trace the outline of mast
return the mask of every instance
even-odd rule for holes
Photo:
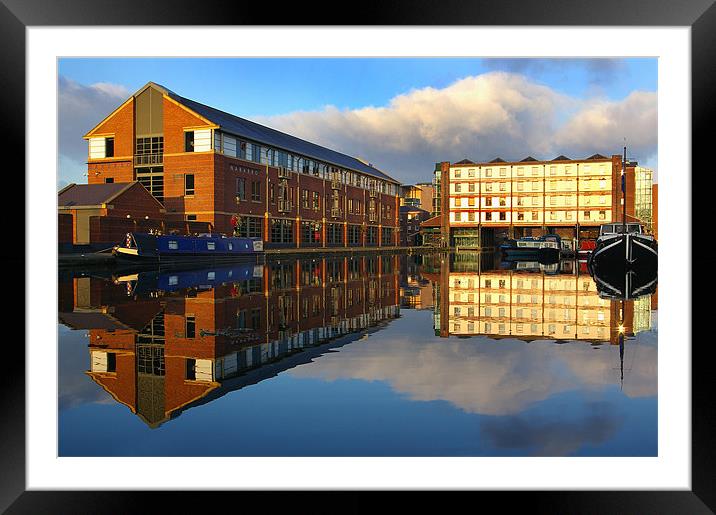
[[[626,144],[623,148],[623,152],[622,171],[621,175],[622,197],[622,206],[623,210],[622,217],[622,235],[626,235],[626,161],[627,157],[626,152]]]

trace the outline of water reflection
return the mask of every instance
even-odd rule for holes
[[[90,367],[86,374],[117,401],[125,405],[151,427],[156,427],[189,407],[266,378],[313,357],[310,352],[302,352],[299,359],[287,360],[292,354],[367,329],[399,314],[397,256],[274,261],[266,265],[239,265],[197,270],[148,271],[104,277],[76,277],[60,282],[59,321],[71,329],[87,329]],[[263,369],[261,373],[247,374],[250,370]]]
[[[248,264],[189,270],[106,271],[62,276],[59,285],[60,359],[60,446],[62,455],[372,455],[656,455],[656,292],[627,300],[606,297],[580,262],[565,261],[551,265],[535,263],[501,263],[495,255],[462,252],[458,254],[339,256],[274,260],[262,265]],[[93,449],[94,428],[114,431],[100,406],[125,406],[144,430],[125,422],[113,422],[128,435],[124,450]],[[296,439],[280,438],[287,424]],[[191,419],[165,423],[191,411]],[[210,427],[215,439],[200,438]],[[234,431],[238,423],[242,430],[238,442]],[[449,439],[435,438],[447,430]],[[193,409],[211,404],[213,410]]]

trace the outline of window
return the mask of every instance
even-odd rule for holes
[[[487,168],[485,171],[486,178],[487,177],[492,177],[492,170],[491,168]]]
[[[455,186],[455,192],[461,192],[461,185],[460,183],[456,183]]]
[[[499,186],[499,190],[502,191],[506,191],[506,183],[500,183]]]
[[[599,211],[599,219],[601,220],[605,220],[606,218],[606,212],[604,211]]]
[[[505,221],[506,219],[506,213],[504,212],[500,212],[499,214],[499,218],[501,221]]]
[[[111,138],[106,138],[105,141],[105,157],[114,157],[114,139],[113,137]]]
[[[485,205],[488,206],[492,206],[492,197],[486,197],[485,200]]]
[[[192,131],[189,131],[185,132],[185,152],[194,152],[194,132]]]
[[[259,181],[252,181],[251,186],[251,200],[254,201],[260,201],[261,199],[261,182]]]
[[[470,183],[468,186],[468,191],[471,192],[475,192],[475,183]]]
[[[312,206],[313,210],[315,211],[319,211],[320,209],[320,200],[319,193],[314,191],[313,193]]]
[[[244,178],[237,178],[236,181],[236,197],[240,200],[246,200],[246,194],[245,187],[246,179]]]
[[[556,166],[550,166],[550,175],[552,176],[556,175]]]
[[[186,220],[189,221],[196,221],[197,219],[197,215],[195,214],[190,214],[186,215]]]
[[[114,183],[114,178],[108,177],[110,178],[105,178],[105,183]]]
[[[309,207],[309,190],[305,189],[301,191],[301,199],[302,207],[306,209],[310,208]]]
[[[461,171],[460,169],[456,169],[454,175],[455,178],[460,178],[461,176]]]
[[[501,178],[502,177],[506,176],[506,168],[500,168],[499,170]]]
[[[195,193],[195,178],[194,174],[185,174],[185,187],[184,196],[193,196]]]
[[[185,338],[195,338],[195,329],[196,323],[194,315],[187,315],[185,323]]]
[[[519,176],[523,176],[524,174],[524,168],[522,167],[518,167],[517,170],[517,175]]]
[[[491,221],[492,219],[492,212],[487,212],[485,215],[486,222],[487,221]]]
[[[187,380],[196,380],[196,360],[192,358],[186,358],[185,379]]]
[[[170,240],[168,243],[168,248],[171,250],[177,250],[178,248],[178,241]],[[171,281],[170,282],[171,284]]]
[[[590,219],[590,211],[584,211],[584,218],[586,219]]]
[[[490,183],[486,183],[485,186],[485,191],[487,192],[491,192],[492,190],[492,184]]]
[[[215,242],[207,242],[207,250],[215,250]]]
[[[468,177],[470,178],[474,178],[475,176],[475,170],[473,169],[469,169],[468,172]]]

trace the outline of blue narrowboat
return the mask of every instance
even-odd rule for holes
[[[113,253],[118,259],[136,262],[186,262],[200,260],[228,259],[259,254],[263,252],[263,241],[257,238],[231,237],[208,235],[191,236],[169,235],[159,235],[144,233],[128,233],[123,244],[113,247]]]

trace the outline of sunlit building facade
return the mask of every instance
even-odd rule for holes
[[[585,159],[574,160],[562,155],[550,161],[540,161],[530,156],[518,162],[508,162],[499,158],[487,163],[477,163],[467,160],[454,163],[437,163],[435,171],[435,180],[440,183],[439,201],[443,236],[449,244],[461,247],[491,246],[502,237],[533,236],[551,232],[568,239],[594,236],[600,224],[622,220],[621,185],[622,159],[618,154],[610,157],[596,154]],[[627,220],[643,215],[647,229],[651,227],[651,197],[646,195],[646,183],[651,184],[651,170],[627,162]]]

